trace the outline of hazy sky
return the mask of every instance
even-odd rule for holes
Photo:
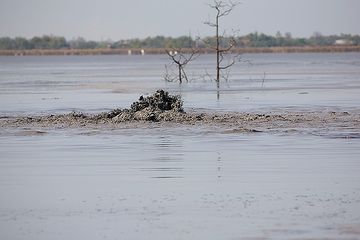
[[[17,36],[30,37],[48,34],[64,36],[68,39],[78,36],[82,36],[89,40],[124,39],[137,37],[141,38],[158,35],[173,36],[188,35],[190,31],[193,36],[197,35],[204,36],[213,35],[212,29],[202,23],[215,14],[206,4],[212,0],[0,0],[0,36],[8,36],[13,37]],[[343,33],[360,34],[360,0],[242,0],[240,5],[222,22],[222,26],[229,30],[234,29],[239,30],[239,35],[244,35],[256,31],[274,35],[279,31],[283,33],[289,32],[298,37],[302,36],[307,37],[318,31],[325,35]]]

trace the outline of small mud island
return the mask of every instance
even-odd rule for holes
[[[66,114],[35,116],[0,116],[0,128],[51,128],[98,128],[135,127],[146,126],[146,124],[156,124],[162,126],[196,125],[213,127],[226,133],[247,132],[269,132],[273,131],[284,132],[292,132],[296,131],[305,132],[313,134],[321,134],[321,132],[340,132],[340,137],[349,138],[360,138],[360,113],[356,112],[336,112],[332,111],[324,112],[288,112],[263,114],[234,112],[226,113],[203,112],[193,111],[184,112],[183,103],[180,96],[170,94],[163,90],[158,90],[153,94],[146,97],[142,96],[127,109],[115,109],[111,111],[98,114],[87,114],[74,112]]]

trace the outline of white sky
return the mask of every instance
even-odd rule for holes
[[[110,39],[114,40],[161,35],[175,37],[188,34],[204,36],[213,35],[212,29],[202,23],[215,14],[206,4],[211,0],[0,0],[0,36],[22,36],[27,38],[49,34],[64,36],[68,39],[79,36],[84,37],[89,40],[102,40]],[[283,33],[288,32],[297,37],[309,37],[316,31],[320,32],[325,35],[345,33],[360,34],[360,0],[242,0],[240,5],[222,22],[222,26],[228,30],[235,29],[239,30],[239,35],[244,35],[256,31],[274,35],[278,31]]]

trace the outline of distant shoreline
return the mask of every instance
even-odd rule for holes
[[[165,48],[129,49],[121,48],[123,49],[42,49],[20,50],[0,50],[0,56],[40,56],[63,55],[142,55],[146,55],[165,54]],[[239,48],[233,49],[233,52],[238,53],[321,53],[344,52],[360,52],[360,46],[352,46],[349,45],[345,46],[315,46],[293,47],[277,47],[255,48]],[[213,49],[200,48],[198,51],[203,54],[208,54],[215,53]],[[190,49],[181,49],[185,52],[190,52]]]

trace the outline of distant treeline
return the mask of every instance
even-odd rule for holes
[[[178,38],[159,36],[142,39],[133,39],[114,41],[88,41],[81,37],[67,41],[64,37],[49,35],[45,35],[41,37],[35,37],[28,39],[21,37],[12,38],[6,37],[0,38],[0,50],[21,50],[44,49],[131,49],[136,49],[143,48],[147,49],[174,48],[189,48],[193,47],[202,48],[207,48],[209,44],[213,46],[215,41],[215,37],[208,37],[201,39],[196,39],[186,36],[176,37]],[[288,47],[321,46],[344,45],[360,46],[360,35],[353,35],[347,34],[324,36],[319,33],[314,33],[310,38],[293,38],[289,32],[283,35],[279,32],[274,36],[264,34],[255,32],[244,36],[232,38],[228,37],[222,38],[221,46],[228,46],[225,44],[233,39],[237,42],[237,47],[246,48]]]

